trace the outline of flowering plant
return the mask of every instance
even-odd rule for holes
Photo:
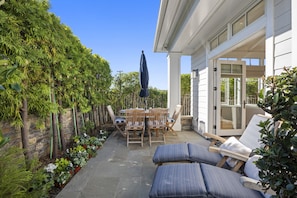
[[[79,145],[73,148],[67,149],[67,153],[70,159],[75,167],[83,167],[87,162],[88,156],[89,156],[86,149],[83,146]]]
[[[72,175],[71,176],[71,171],[73,171],[73,166],[72,162],[65,158],[59,158],[58,160],[57,158],[55,164],[49,164],[46,168],[47,172],[51,172],[54,171],[54,178],[55,182],[57,182],[60,186],[66,184],[66,182],[70,179]]]

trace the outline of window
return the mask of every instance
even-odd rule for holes
[[[255,6],[249,11],[247,13],[247,25],[251,24],[253,22],[257,19],[261,17],[263,14],[264,16],[264,1],[262,1]]]
[[[259,78],[247,78],[246,81],[246,103],[249,104],[257,104],[258,102],[258,95],[261,89],[263,89],[263,85],[261,83],[261,79]]]
[[[226,41],[227,39],[227,29],[223,31],[218,37],[218,45],[219,45]]]
[[[246,65],[249,66],[260,66],[260,59],[258,58],[243,58],[240,60],[245,61]]]
[[[210,49],[212,50],[218,46],[217,38],[216,38],[210,42]]]
[[[245,15],[244,15],[241,17],[236,21],[232,24],[232,35],[234,35],[240,31],[240,30],[244,29],[245,25]]]
[[[233,36],[242,30],[247,26],[249,25],[265,14],[265,9],[264,1],[262,0],[261,1],[257,1],[258,3],[249,9],[245,10],[247,11],[241,14],[243,15],[241,16],[234,21],[229,22],[228,24],[231,24],[231,30],[229,30],[225,27],[223,31],[215,35],[210,41],[210,50],[213,50],[224,42],[228,40],[228,34],[232,33],[232,37]]]

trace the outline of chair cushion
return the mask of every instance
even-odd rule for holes
[[[174,122],[176,120],[174,119],[169,117],[168,119],[167,117],[167,122]]]
[[[195,162],[205,163],[213,165],[216,165],[222,158],[222,156],[218,153],[210,152],[208,151],[208,147],[204,146],[198,144],[188,143],[188,147],[189,153],[190,161]],[[223,167],[228,168],[230,168],[226,165]]]
[[[260,180],[259,174],[259,170],[255,163],[255,161],[256,161],[260,158],[262,157],[259,155],[255,155],[251,157],[250,157],[245,164],[244,171],[245,175],[251,178],[256,180]],[[267,198],[271,197],[271,195],[269,194],[267,194],[263,192],[261,192],[264,197]]]
[[[261,138],[261,133],[259,132],[261,129],[262,128],[258,125],[261,121],[265,121],[270,118],[263,115],[261,115],[255,114],[250,121],[241,137],[240,136],[239,141],[249,148],[253,149],[260,148],[261,146],[261,141],[259,141]]]
[[[179,144],[175,144],[159,145],[156,150],[153,157],[153,162],[157,164],[157,163],[172,162],[183,161],[187,161],[189,160],[189,156],[188,147],[186,143],[181,143]]]
[[[244,145],[240,142],[234,137],[229,137],[224,143],[220,145],[220,148],[232,151],[246,156],[249,156],[252,151],[252,150]],[[227,163],[230,167],[234,167],[236,165],[237,161],[238,160],[231,159],[227,159]]]
[[[204,182],[207,190],[210,196],[210,197],[231,198],[249,198],[253,197],[254,198],[263,197],[262,194],[257,191],[253,190],[250,189],[243,186],[240,181],[241,174],[229,170],[206,164],[200,164],[202,175],[203,173]]]
[[[115,119],[115,123],[125,123],[125,118],[118,117],[116,118]]]
[[[204,183],[199,164],[197,163],[185,163],[181,164],[180,163],[176,164],[171,164],[160,166],[157,169],[155,175],[149,195],[150,198],[174,198],[195,197],[207,197],[207,192]]]

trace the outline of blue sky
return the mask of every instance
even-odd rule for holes
[[[72,31],[80,40],[83,45],[92,50],[94,54],[98,54],[109,62],[112,73],[114,75],[121,71],[125,73],[139,71],[141,51],[144,50],[147,62],[150,77],[149,86],[161,89],[167,89],[167,53],[157,53],[153,52],[154,39],[159,9],[160,0],[124,0],[126,1],[117,0],[50,0],[51,7],[50,11],[60,18],[62,23],[70,27]],[[189,57],[181,57],[181,73],[190,73],[190,61]]]

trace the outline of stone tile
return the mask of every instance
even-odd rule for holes
[[[148,143],[148,138],[145,138],[143,147],[138,144],[132,144],[127,147],[125,138],[119,135],[115,136],[110,136],[101,149],[97,150],[97,156],[89,160],[87,165],[81,169],[57,196],[57,198],[91,198],[95,197],[106,198],[139,198],[148,197],[152,182],[157,166],[152,161],[152,157],[158,145],[163,143],[155,143],[150,147]],[[178,132],[176,137],[170,134],[166,135],[166,144],[189,142],[197,143],[208,146],[209,142],[195,132],[189,131],[184,132]]]

